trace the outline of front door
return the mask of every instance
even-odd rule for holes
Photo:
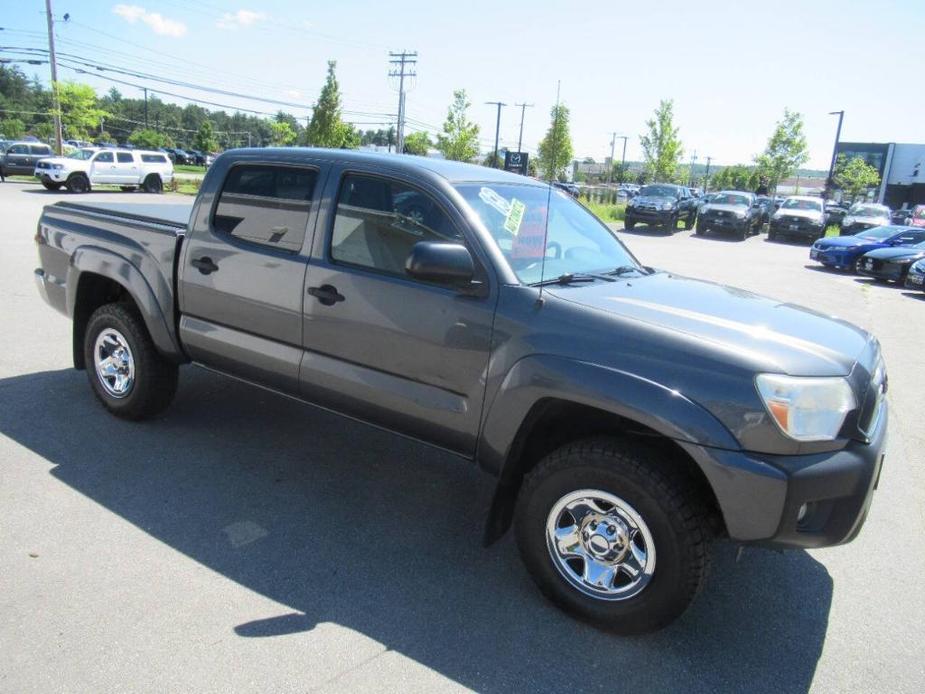
[[[439,191],[428,191],[402,180],[357,171],[331,177],[325,199],[336,199],[318,232],[306,283],[304,338],[305,353],[301,367],[302,393],[307,399],[356,417],[466,454],[474,453],[489,356],[495,293],[484,269],[477,271],[482,283],[466,290],[419,281],[405,274],[405,259],[418,241],[449,241],[474,246],[461,231],[466,223]],[[480,269],[487,266],[472,252]]]
[[[5,156],[4,165],[4,170],[6,175],[14,174],[23,175],[30,175],[34,173],[34,166],[31,162],[29,146],[25,144],[14,144],[8,148]]]
[[[91,161],[90,170],[90,179],[92,184],[111,184],[118,183],[116,172],[115,153],[112,151],[101,151],[96,153]]]
[[[320,168],[272,163],[240,163],[229,169],[213,211],[210,197],[196,217],[184,246],[180,269],[180,337],[193,361],[257,383],[294,394],[298,392],[298,371],[301,358],[303,291],[308,249],[303,252],[303,243],[312,228],[317,214],[312,201],[319,185]]]

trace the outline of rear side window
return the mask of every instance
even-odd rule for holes
[[[52,156],[52,151],[50,147],[46,145],[30,145],[29,147],[33,155],[48,156]]]
[[[94,160],[95,162],[110,163],[114,161],[113,152],[99,152]]]
[[[317,178],[317,170],[305,168],[276,165],[240,165],[232,168],[226,179],[213,215],[213,227],[216,232],[232,236],[243,241],[291,251],[300,251],[305,236],[313,193]]]
[[[147,163],[166,163],[167,160],[165,155],[151,154],[140,154],[142,162]]]
[[[403,183],[383,178],[347,174],[342,183],[337,206],[331,243],[331,258],[336,261],[373,269],[392,274],[405,276],[405,263],[414,245],[421,241],[463,242],[462,236],[437,203],[428,195]]]
[[[123,152],[117,152],[117,161],[120,163],[133,163],[134,161],[132,154]]]

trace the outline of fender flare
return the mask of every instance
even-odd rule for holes
[[[83,246],[77,248],[71,255],[66,284],[66,313],[74,319],[77,307],[78,289],[82,275],[89,273],[107,278],[122,286],[135,303],[157,350],[167,358],[178,361],[184,361],[185,357],[175,337],[175,333],[172,329],[172,319],[168,320],[167,315],[172,315],[172,310],[166,315],[153,290],[139,269],[124,257],[110,251],[92,246]]]
[[[723,506],[724,497],[732,491],[723,477],[729,474],[711,460],[710,456],[695,454],[710,449],[740,452],[741,446],[728,429],[710,412],[681,393],[658,383],[628,372],[587,362],[549,355],[539,355],[522,358],[507,373],[484,413],[477,454],[479,466],[499,477],[486,524],[485,545],[490,544],[502,536],[510,524],[523,473],[518,464],[519,454],[537,407],[551,400],[564,401],[595,408],[633,421],[677,442],[690,455]],[[769,469],[761,474],[774,474]]]

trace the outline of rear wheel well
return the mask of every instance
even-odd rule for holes
[[[82,369],[86,368],[83,345],[87,325],[92,314],[101,306],[112,303],[124,303],[137,311],[137,306],[129,293],[121,284],[107,277],[93,273],[82,273],[78,282],[74,307],[72,352],[75,368]]]
[[[485,542],[489,544],[502,536],[510,526],[517,497],[524,478],[545,456],[570,442],[597,436],[609,436],[637,442],[662,453],[660,459],[684,475],[703,500],[711,515],[714,528],[718,535],[726,531],[717,499],[706,477],[698,465],[675,441],[644,425],[611,412],[572,402],[553,399],[547,399],[536,404],[525,419],[516,435],[497,486],[486,529]]]

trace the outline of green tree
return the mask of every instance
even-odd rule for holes
[[[467,111],[471,104],[467,98],[465,90],[455,90],[453,94],[453,101],[449,108],[447,117],[443,125],[443,133],[437,136],[437,147],[443,154],[446,159],[460,161],[470,161],[478,157],[478,144],[479,126],[467,119]]]
[[[710,180],[710,187],[714,190],[728,190],[753,191],[757,188],[759,181],[759,174],[755,168],[739,164],[726,167],[712,174]]]
[[[404,140],[404,150],[406,154],[426,156],[429,150],[433,145],[427,133],[423,131],[408,134]]]
[[[684,153],[682,144],[678,136],[679,130],[674,124],[673,100],[662,100],[656,109],[653,117],[646,122],[648,133],[639,137],[644,157],[644,171],[647,179],[656,182],[672,182],[677,180],[679,163]]]
[[[336,61],[328,61],[328,69],[326,81],[321,91],[318,101],[313,108],[311,120],[305,132],[305,144],[318,147],[345,148],[355,147],[359,145],[360,137],[351,124],[343,122],[341,118],[342,108],[339,86],[335,73]]]
[[[173,141],[167,134],[156,131],[152,129],[139,129],[132,132],[128,138],[128,142],[136,147],[147,149],[157,149],[161,147],[171,147],[174,145]]]
[[[72,82],[57,83],[61,114],[62,128],[67,138],[87,139],[91,133],[98,130],[101,120],[109,115],[107,111],[99,107],[96,94],[91,86]]]
[[[537,150],[537,165],[543,179],[557,179],[563,175],[573,160],[573,149],[569,129],[569,121],[570,115],[568,107],[563,104],[559,104],[552,107],[550,112],[551,120],[550,126],[546,134],[539,144]]]
[[[496,156],[493,150],[487,154],[482,161],[483,166],[491,168],[503,168],[504,156],[500,151]]]
[[[201,152],[206,153],[214,152],[219,149],[218,144],[215,138],[213,126],[209,120],[203,120],[194,138],[194,147]]]
[[[271,124],[271,143],[276,146],[287,146],[291,145],[296,141],[297,135],[295,131],[289,123],[285,121],[276,121]]]
[[[7,139],[19,139],[26,133],[26,127],[23,121],[17,118],[6,118],[0,121],[0,136],[1,136]]]
[[[847,159],[844,154],[840,154],[837,159],[832,181],[852,200],[865,193],[871,188],[878,186],[881,180],[878,170],[866,162],[863,158],[856,156]]]
[[[808,148],[803,129],[803,119],[801,114],[785,109],[783,118],[778,121],[765,149],[762,153],[755,158],[758,169],[758,175],[766,177],[770,184],[770,190],[773,192],[781,181],[791,175],[809,159]]]

